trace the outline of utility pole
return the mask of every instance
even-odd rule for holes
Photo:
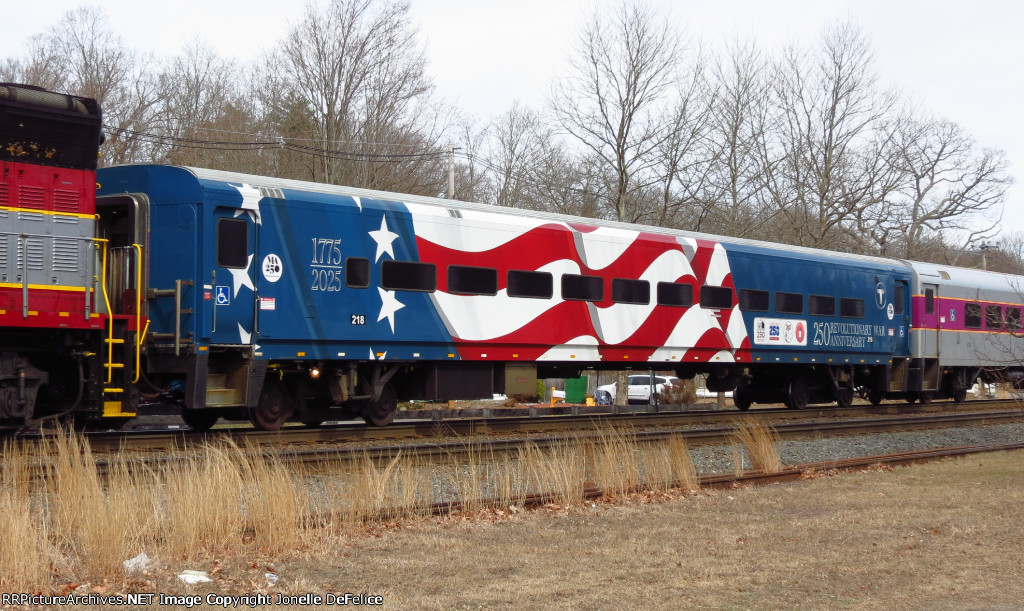
[[[449,145],[449,165],[448,182],[447,199],[454,199],[455,177],[455,164],[454,153],[457,148],[453,145]]]

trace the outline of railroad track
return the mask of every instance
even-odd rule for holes
[[[619,414],[558,415],[534,417],[467,417],[438,419],[436,412],[421,420],[400,420],[387,427],[372,427],[359,422],[347,422],[313,428],[298,425],[271,432],[242,427],[220,427],[205,433],[196,433],[188,429],[87,433],[93,452],[105,452],[127,450],[155,451],[175,449],[217,439],[226,439],[261,446],[279,446],[339,443],[393,443],[413,440],[519,434],[543,434],[561,431],[585,431],[597,428],[643,429],[655,427],[705,427],[717,425],[732,426],[737,420],[764,419],[775,426],[790,420],[838,419],[928,416],[947,413],[954,404],[907,405],[902,403],[889,403],[878,406],[855,406],[851,408],[821,407],[796,411],[782,408],[759,408],[744,412],[732,410],[701,410],[646,412]],[[1020,412],[1020,403],[1013,400],[982,400],[956,404],[957,413],[990,412],[994,419],[999,411]],[[39,436],[25,436],[30,441]]]
[[[625,424],[619,419],[595,422],[591,418],[588,429],[566,433],[535,436],[493,437],[479,436],[463,439],[369,446],[322,443],[298,443],[294,439],[281,446],[281,433],[251,433],[242,437],[240,445],[248,452],[261,453],[273,447],[272,454],[275,459],[291,464],[321,465],[367,460],[383,465],[400,455],[426,462],[447,462],[477,458],[485,453],[488,457],[514,454],[528,444],[545,449],[582,441],[598,440],[611,434],[636,443],[656,443],[678,436],[684,438],[690,447],[732,445],[738,423],[756,421],[749,412],[741,415],[734,413],[687,414],[681,421],[683,426],[671,426],[677,421],[669,419],[653,421],[643,417]],[[824,437],[987,425],[1024,421],[1024,409],[1015,408],[961,413],[921,412],[911,415],[877,416],[866,418],[820,419],[770,422],[779,440],[818,439]],[[180,452],[151,452],[155,447],[163,450],[201,447],[194,436],[185,445],[180,434],[170,443],[165,439],[156,445],[146,445],[150,452],[95,452],[96,467],[102,471],[115,462],[126,459],[133,465],[155,468],[180,458]],[[206,435],[206,441],[240,441],[229,435]],[[304,435],[329,433],[330,429],[303,430],[303,441],[311,441]],[[729,423],[724,426],[707,426],[707,418]],[[658,429],[642,430],[638,424],[660,424]],[[839,411],[846,415],[851,410],[822,410],[830,416],[832,411]],[[784,414],[793,414],[787,410],[776,410]],[[134,441],[137,435],[126,438]]]

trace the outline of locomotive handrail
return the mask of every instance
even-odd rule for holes
[[[107,365],[105,368],[107,371],[106,385],[112,383],[113,371],[114,317],[107,289],[107,259],[109,240],[102,238],[93,238],[94,241],[102,244],[101,271],[101,281],[100,283],[108,317],[108,339],[106,343],[107,351]]]
[[[141,370],[141,348],[145,332],[141,327],[142,280],[142,268],[143,258],[142,245],[133,242],[132,246],[137,255],[136,268],[136,287],[135,294],[136,298],[135,311],[136,315],[135,368],[134,378],[132,382],[134,384],[139,382]],[[147,324],[146,330],[148,330],[148,319]]]
[[[23,250],[22,256],[23,278],[22,276],[23,284],[22,291],[23,301],[22,299],[23,306],[22,311],[23,319],[28,319],[29,306],[28,302],[29,298],[28,281],[28,248],[29,236],[26,234],[20,234],[19,236]]]

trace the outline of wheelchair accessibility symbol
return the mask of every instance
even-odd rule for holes
[[[230,305],[230,295],[228,286],[216,286],[216,302],[215,302],[217,306],[223,306]]]

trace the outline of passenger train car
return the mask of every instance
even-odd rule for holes
[[[118,419],[130,416],[143,401],[176,401],[190,426],[205,430],[219,418],[250,419],[257,428],[276,429],[291,419],[314,425],[345,410],[380,426],[393,420],[398,400],[485,398],[495,393],[532,395],[538,378],[577,376],[583,369],[670,371],[683,378],[706,373],[710,390],[733,390],[737,408],[779,400],[794,408],[827,401],[849,406],[858,391],[876,404],[886,398],[927,401],[939,396],[960,400],[978,376],[1024,383],[1021,363],[1019,277],[478,204],[193,168],[147,165],[85,169],[73,180],[35,160],[5,161],[0,254],[0,407],[9,426],[60,412]],[[75,211],[14,198],[24,174],[41,190],[76,180]],[[71,114],[90,118],[95,131],[77,137],[95,151],[99,112]],[[74,272],[65,250],[79,244]],[[82,188],[95,178],[99,191]]]

